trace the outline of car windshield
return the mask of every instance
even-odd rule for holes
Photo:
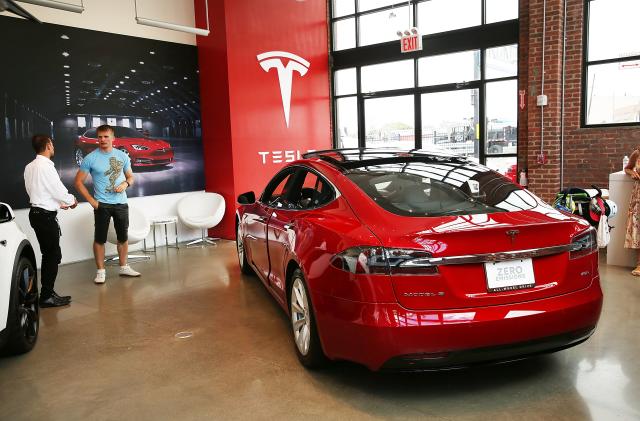
[[[537,201],[533,196],[498,173],[475,163],[445,162],[394,162],[394,163],[360,167],[351,169],[344,174],[357,185],[380,206],[386,210],[398,215],[422,217],[453,215],[481,214],[532,209],[537,206]]]

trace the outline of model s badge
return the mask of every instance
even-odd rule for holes
[[[286,125],[289,128],[289,122],[290,108],[292,88],[293,72],[296,71],[302,76],[306,74],[310,65],[308,61],[294,54],[282,51],[271,51],[257,55],[258,62],[265,72],[269,72],[269,69],[276,68],[278,76],[282,102]]]

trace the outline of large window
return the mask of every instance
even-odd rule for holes
[[[394,147],[406,149],[418,148],[441,150],[463,155],[505,174],[514,174],[517,155],[518,0],[415,0],[400,2],[392,0],[332,0],[332,48],[334,116],[334,146],[339,148],[362,147]],[[402,55],[396,32],[415,25],[423,36],[424,50]]]
[[[640,124],[640,27],[637,22],[640,11],[640,0],[609,0],[605,1],[586,1],[587,20],[587,39],[585,43],[585,67],[583,85],[583,125],[627,125]]]

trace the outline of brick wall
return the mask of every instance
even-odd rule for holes
[[[541,125],[541,109],[536,104],[536,96],[541,93],[542,69],[543,0],[520,0],[520,89],[526,89],[527,99],[527,109],[520,112],[519,118],[520,143],[518,155],[519,168],[527,167],[529,172],[529,188],[545,200],[551,200],[561,188],[561,110],[562,48],[564,6],[563,0],[546,0],[546,45],[544,50],[545,70],[545,81],[544,92],[548,97],[548,106],[544,108],[544,126]],[[582,91],[582,65],[584,0],[567,0],[567,23],[564,116],[564,175],[563,186],[588,186],[592,184],[607,187],[609,173],[621,170],[623,155],[630,155],[634,148],[640,147],[640,127],[580,128],[580,115]],[[547,157],[546,164],[538,164],[537,156],[541,151],[541,129],[544,128],[544,151]]]

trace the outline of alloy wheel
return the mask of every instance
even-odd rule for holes
[[[243,268],[244,266],[244,246],[240,230],[240,226],[238,225],[237,229],[236,240],[237,250],[239,261],[240,267]]]
[[[76,149],[75,152],[74,157],[75,155],[75,161],[78,166],[81,166],[82,163],[84,158],[84,155],[81,149]]]
[[[311,339],[311,321],[309,311],[309,304],[308,299],[303,281],[297,276],[293,282],[291,297],[291,316],[292,324],[296,345],[300,353],[304,356],[308,355]]]
[[[30,264],[22,270],[19,281],[18,308],[18,317],[20,329],[25,340],[30,343],[35,341],[37,337],[39,318],[37,300],[38,298],[36,282],[36,273]]]

